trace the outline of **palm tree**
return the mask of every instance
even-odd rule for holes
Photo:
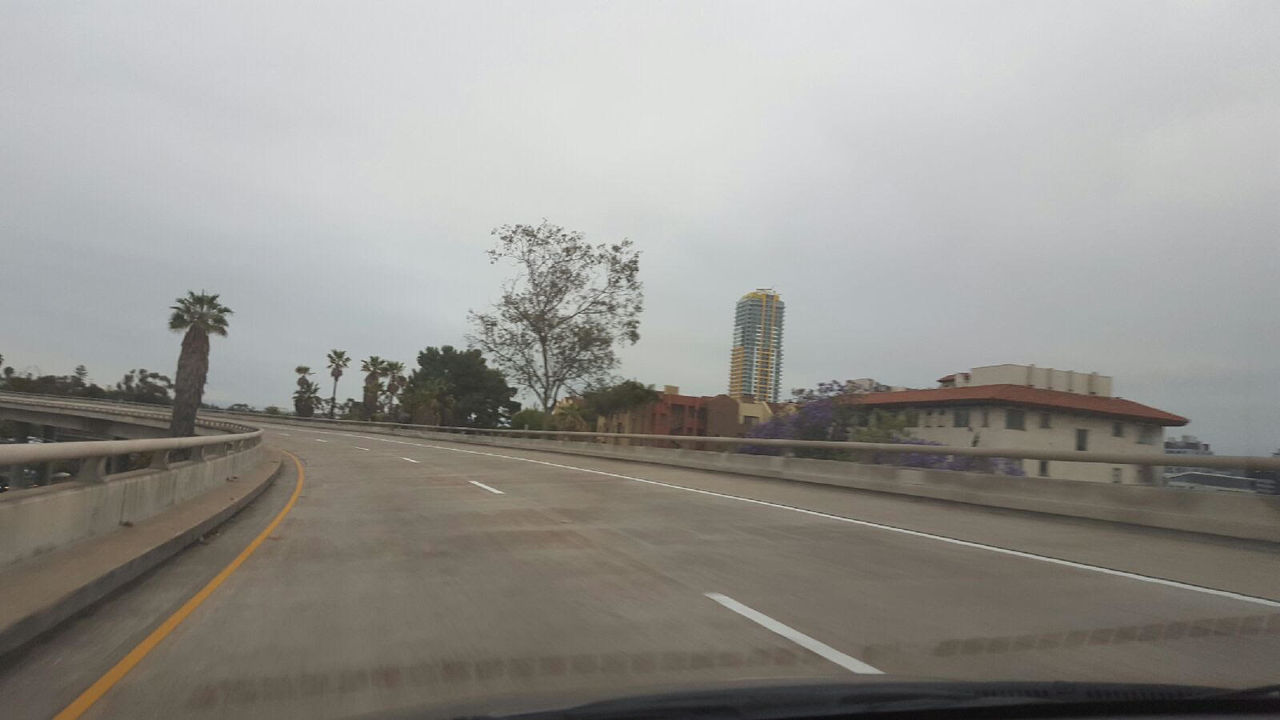
[[[312,373],[309,366],[300,365],[295,367],[295,372],[300,376],[296,382],[298,388],[294,394],[295,415],[309,418],[313,413],[313,408],[311,404],[314,393],[309,390],[314,384],[308,378]]]
[[[197,293],[189,291],[186,297],[178,298],[169,322],[169,328],[176,332],[185,331],[177,368],[171,426],[171,434],[175,436],[194,436],[196,415],[200,405],[207,377],[210,345],[209,334],[227,336],[228,317],[233,311],[219,303],[219,294]]]
[[[380,379],[384,372],[386,361],[378,356],[371,356],[362,362],[361,371],[366,373],[364,387],[363,402],[365,419],[372,420],[378,409],[378,399],[381,393]]]
[[[350,359],[345,351],[333,349],[327,354],[327,361],[331,376],[333,380],[333,389],[329,405],[329,418],[333,420],[335,416],[336,400],[336,390],[339,379],[343,376],[343,371],[350,365]]]
[[[384,371],[387,378],[386,391],[388,398],[387,411],[392,421],[396,421],[394,410],[396,400],[400,391],[404,388],[406,380],[404,374],[405,368],[404,363],[397,361],[389,361],[384,364]]]
[[[451,409],[452,399],[446,392],[446,385],[439,379],[410,378],[404,390],[401,402],[401,410],[408,415],[413,424],[441,425],[443,414]]]
[[[297,384],[298,388],[293,395],[295,410],[295,414],[300,417],[312,417],[316,406],[322,403],[319,393],[320,388],[318,384],[310,380],[308,376],[312,374],[309,366],[297,366],[294,371],[300,375]]]

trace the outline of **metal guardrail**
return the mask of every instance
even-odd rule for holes
[[[839,441],[770,439],[546,430],[482,429],[465,427],[299,417],[264,413],[201,409],[201,426],[232,432],[254,429],[242,424],[212,420],[209,415],[225,415],[255,420],[324,425],[328,424],[354,427],[413,430],[461,434],[573,440],[608,440],[625,439],[645,443],[678,443],[682,445],[696,444],[706,447],[718,446],[727,449],[744,446],[790,449],[802,448],[865,453],[913,454],[962,457],[1021,459],[1148,466],[1181,465],[1189,456],[1160,453],[1119,453],[923,445],[900,443],[870,443]],[[1195,467],[1240,470],[1280,470],[1280,457],[1234,456],[1195,456]],[[32,404],[81,404],[102,409],[125,404],[141,413],[149,409],[153,415],[161,406],[115,401],[76,398],[70,401],[66,397],[0,392],[0,400],[39,398],[42,402]]]
[[[791,449],[800,448],[872,453],[937,455],[965,457],[1021,459],[1152,466],[1176,465],[1185,462],[1188,456],[1159,453],[1116,453],[952,446],[922,445],[902,443],[869,443],[865,442],[714,437],[685,435],[663,435],[543,430],[487,429],[318,418],[304,418],[232,411],[212,411],[237,416],[252,416],[265,422],[276,421],[372,427],[466,434],[558,439],[616,439],[729,447],[747,446]],[[1196,467],[1253,470],[1280,470],[1280,457],[1232,456],[1195,456]]]
[[[104,411],[114,415],[162,420],[167,420],[171,414],[171,406],[144,403],[26,393],[0,392],[0,402],[26,405],[41,408],[77,409],[95,411]],[[197,422],[198,426],[230,432],[247,432],[256,429],[242,424],[219,421],[206,418],[198,418]]]
[[[122,456],[147,456],[146,468],[167,469],[174,463],[173,454],[185,450],[195,451],[185,460],[199,462],[212,458],[237,453],[255,446],[261,442],[263,431],[240,423],[206,419],[198,421],[201,426],[221,430],[228,434],[173,438],[0,445],[0,470],[17,467],[20,474],[27,465],[77,460],[80,466],[70,479],[83,482],[101,482],[111,475],[109,459]],[[0,393],[0,402],[43,408],[103,412],[123,417],[166,418],[169,413],[131,408],[112,407],[110,403],[15,393]],[[24,477],[10,478],[15,490],[23,485]]]
[[[94,441],[39,444],[23,444],[0,446],[0,466],[33,464],[54,461],[81,461],[81,467],[73,479],[79,481],[99,482],[107,478],[106,461],[113,457],[140,454],[150,454],[149,468],[166,469],[170,467],[170,453],[185,449],[199,449],[190,459],[200,461],[216,456],[236,453],[259,444],[264,431],[256,430],[252,432],[228,435],[115,441]]]

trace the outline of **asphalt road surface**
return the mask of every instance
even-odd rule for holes
[[[271,430],[268,442],[299,457],[306,474],[295,505],[256,551],[126,674],[103,689],[84,717],[348,717],[382,709],[472,702],[501,709],[730,681],[857,678],[1046,679],[1192,683],[1236,687],[1280,682],[1280,556],[1276,546],[818,486],[540,452],[282,426]],[[230,562],[280,513],[298,485],[298,471],[289,467],[264,496],[207,540],[175,558],[0,667],[0,706],[8,718],[49,718],[75,700]]]

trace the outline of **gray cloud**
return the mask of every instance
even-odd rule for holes
[[[1271,3],[513,3],[434,5],[139,4],[123,7],[7,3],[0,11],[0,234],[6,260],[0,350],[14,363],[60,373],[83,361],[102,382],[133,366],[171,369],[178,343],[164,328],[166,306],[187,288],[217,290],[236,311],[230,337],[215,344],[209,397],[217,401],[287,404],[294,364],[319,365],[330,347],[411,360],[421,346],[464,342],[466,309],[491,302],[502,273],[483,258],[492,226],[547,218],[601,241],[630,236],[642,249],[648,300],[642,342],[624,353],[623,374],[707,395],[724,390],[733,302],[755,286],[776,286],[789,304],[784,385],[860,376],[924,387],[944,373],[995,362],[1023,362],[1113,374],[1121,395],[1192,417],[1192,431],[1230,452],[1266,453],[1279,445],[1280,167],[1280,9]]]

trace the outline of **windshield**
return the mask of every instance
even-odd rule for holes
[[[0,4],[0,230],[5,308],[0,314],[0,706],[7,717],[346,717],[411,708],[432,716],[511,713],[668,692],[799,684],[1057,681],[1165,684],[1238,689],[1280,682],[1280,384],[1276,384],[1280,261],[1280,5],[1267,2],[650,2]]]

